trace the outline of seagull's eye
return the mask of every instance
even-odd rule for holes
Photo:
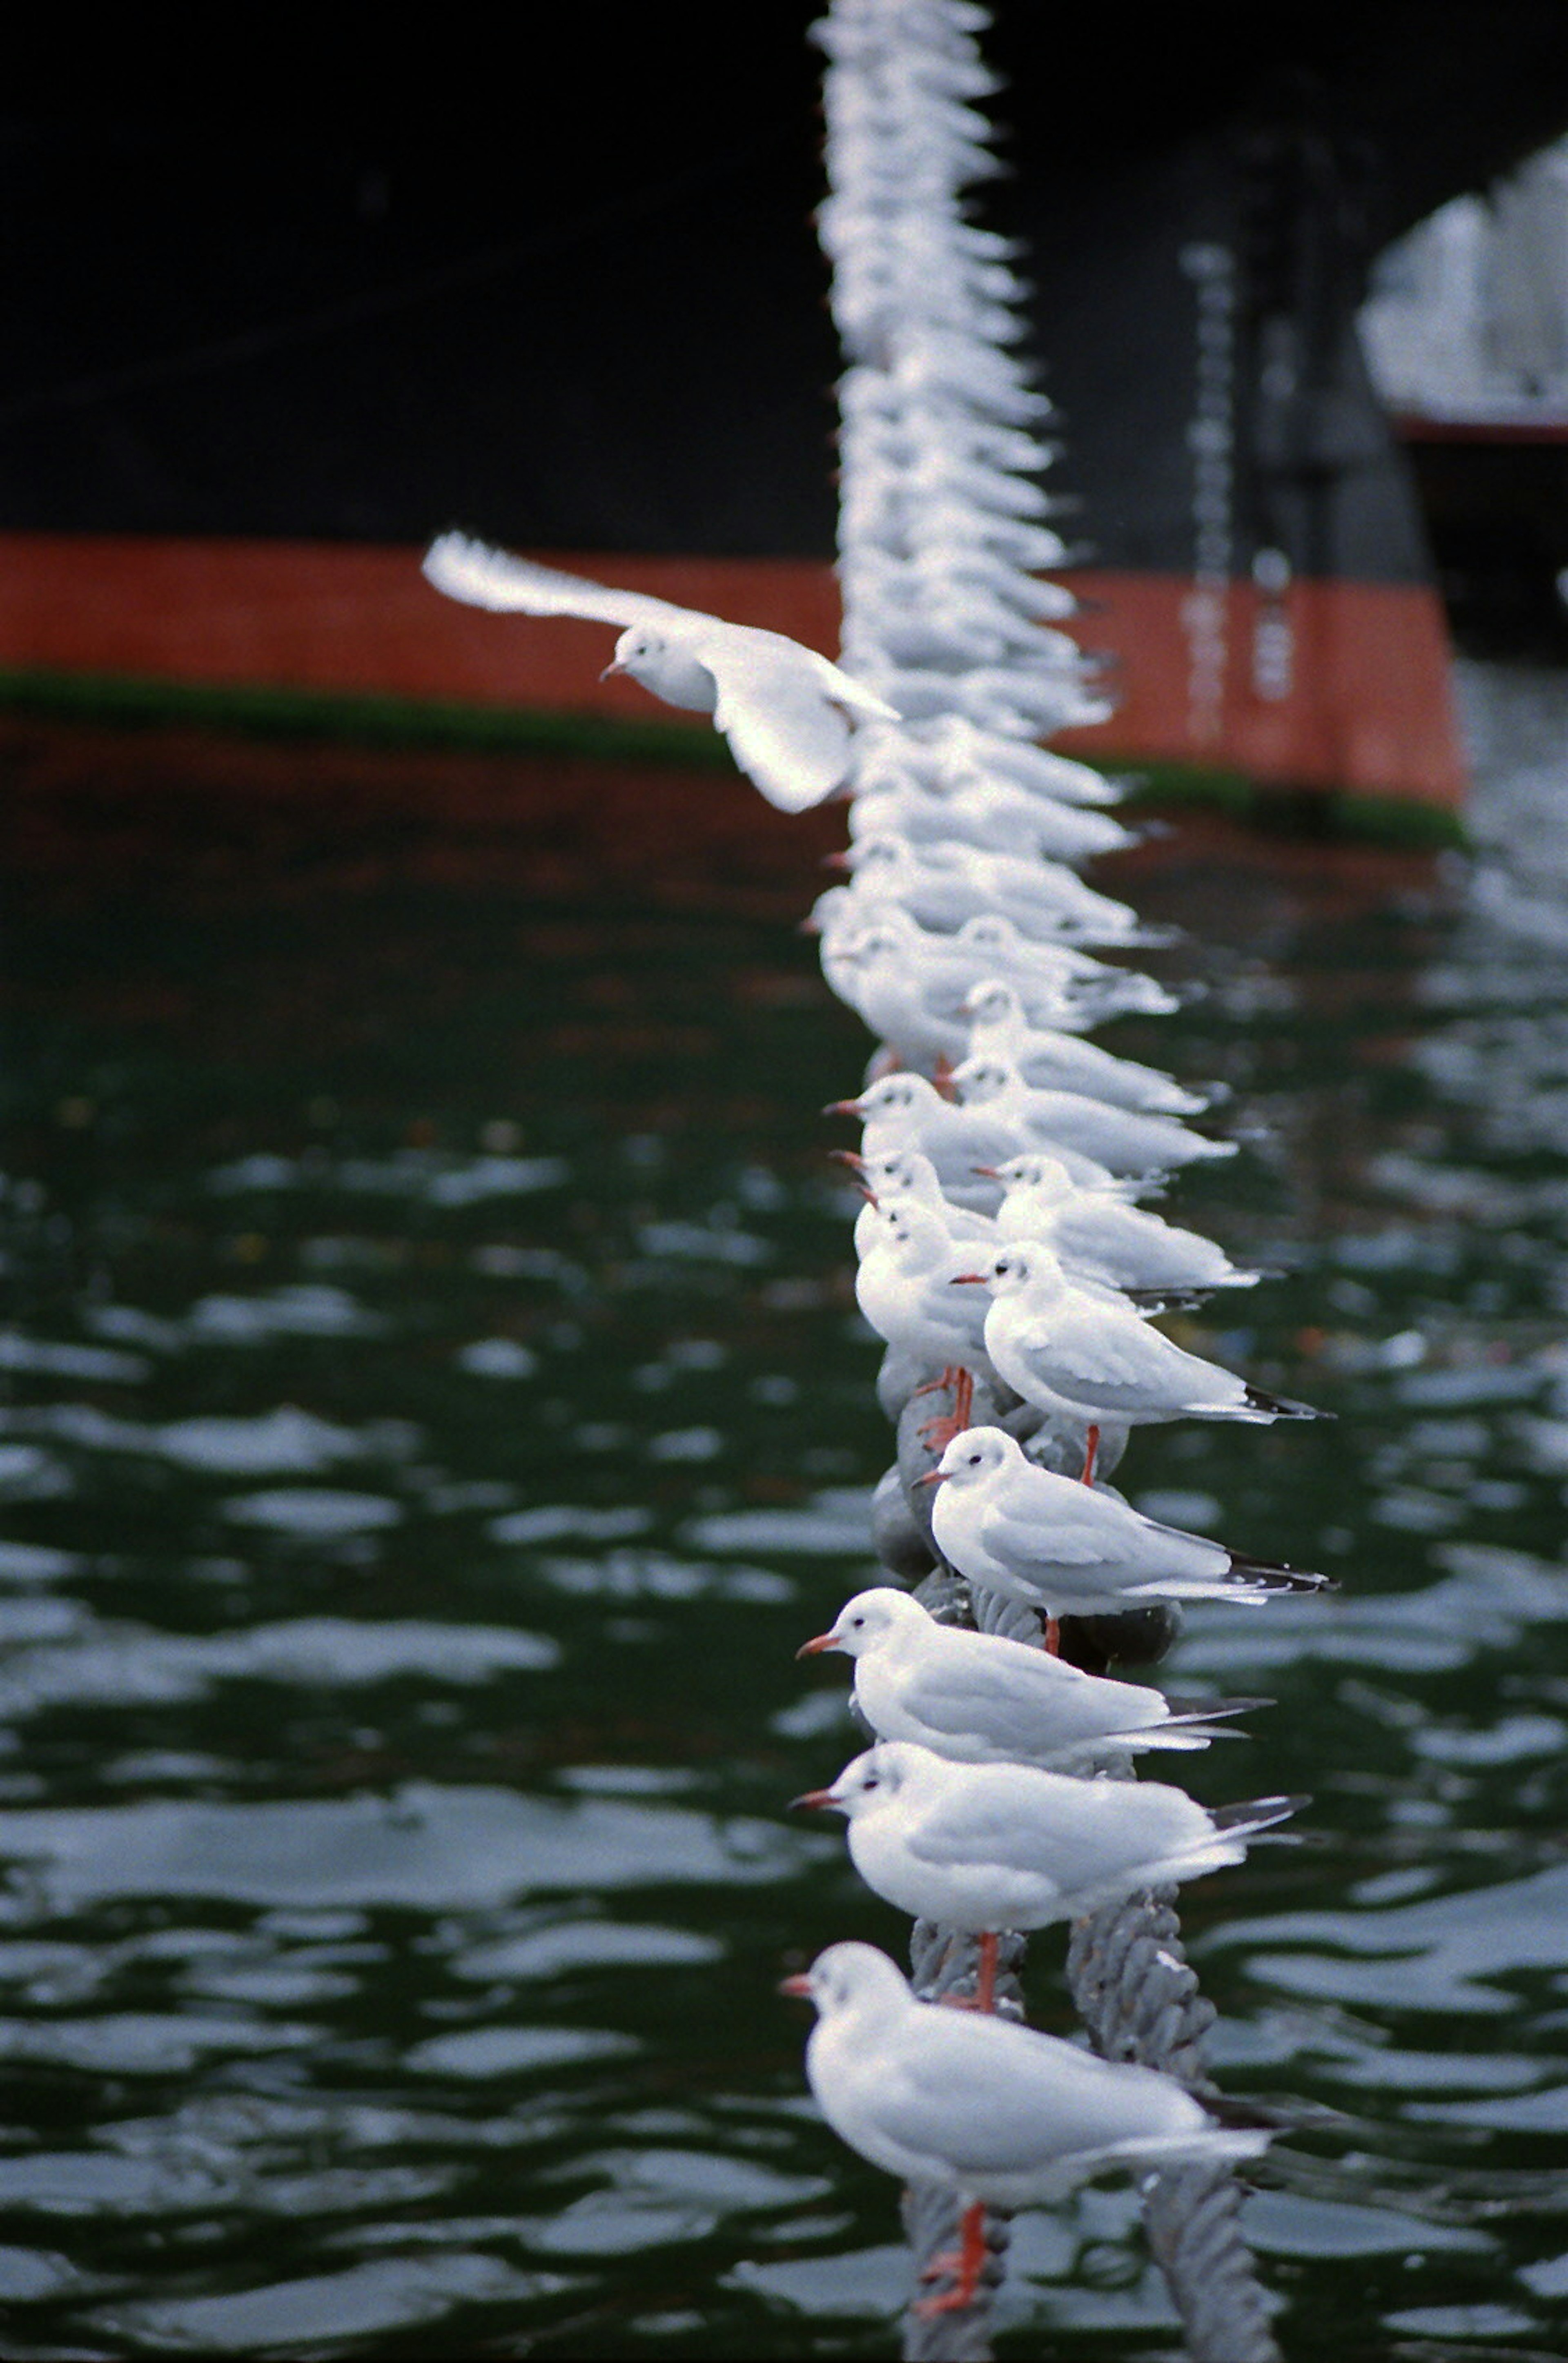
[[[868,1775],[864,1780],[862,1786],[864,1791],[868,1792],[874,1790],[880,1785],[878,1777],[874,1775]]]
[[[860,1629],[864,1626],[866,1620],[863,1614],[856,1616],[851,1622],[851,1629]]]
[[[968,1465],[978,1466],[982,1464],[983,1457],[979,1452],[973,1452],[968,1458]]]

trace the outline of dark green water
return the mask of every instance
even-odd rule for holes
[[[848,1218],[819,1105],[854,1085],[867,1047],[790,924],[817,891],[821,829],[722,842],[740,784],[651,772],[628,787],[658,817],[635,844],[595,838],[594,770],[443,763],[237,753],[40,730],[8,738],[7,1272],[0,1568],[0,2286],[12,2356],[886,2356],[906,2285],[894,2188],[818,2124],[800,2073],[805,2015],[773,1993],[780,1974],[840,1936],[900,1945],[899,1918],[859,1889],[838,1840],[782,1810],[852,1752],[841,1674],[792,1658],[866,1574],[866,1496],[890,1453],[848,1274]],[[1339,1413],[1318,1429],[1141,1431],[1119,1479],[1145,1507],[1340,1578],[1334,1600],[1191,1614],[1171,1679],[1277,1699],[1248,1744],[1181,1763],[1206,1799],[1308,1790],[1307,1838],[1184,1892],[1229,2087],[1294,2097],[1315,2115],[1262,2169],[1251,2224],[1291,2357],[1561,2356],[1568,2330],[1568,1867],[1563,1843],[1568,1588],[1560,1559],[1567,1458],[1568,682],[1476,671],[1467,683],[1481,760],[1475,863],[1299,845],[1192,821],[1122,866],[1121,886],[1197,939],[1166,965],[1208,986],[1179,1016],[1116,1037],[1188,1077],[1225,1076],[1254,1139],[1233,1170],[1182,1187],[1182,1215],[1294,1275],[1200,1325],[1194,1341]],[[1006,2354],[1169,2357],[1180,2342],[1124,2187],[1019,2223]],[[1031,1948],[1032,2016],[1065,2033],[1059,1931]]]

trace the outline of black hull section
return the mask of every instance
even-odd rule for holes
[[[373,87],[321,88],[312,119],[240,117],[216,74],[179,109],[133,85],[118,116],[9,117],[0,161],[8,249],[0,395],[0,529],[414,542],[452,520],[526,546],[755,557],[828,557],[833,536],[830,383],[839,365],[808,214],[821,194],[812,6],[684,4],[679,9],[538,11],[526,27],[532,69],[480,97],[473,58],[435,53],[366,61]],[[1278,547],[1296,571],[1403,582],[1425,573],[1421,538],[1348,338],[1367,257],[1444,196],[1493,174],[1568,122],[1568,15],[1555,0],[1344,11],[1172,12],[1162,25],[1003,0],[987,47],[1010,83],[996,105],[1015,172],[986,193],[986,212],[1028,238],[1040,289],[1037,345],[1062,405],[1076,515],[1101,566],[1178,571],[1195,563],[1191,428],[1200,283],[1181,258],[1205,247],[1227,256],[1235,353],[1234,566]]]

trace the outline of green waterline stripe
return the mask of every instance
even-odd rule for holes
[[[1193,806],[1221,810],[1262,830],[1288,836],[1354,840],[1411,849],[1469,849],[1472,842],[1462,813],[1407,797],[1258,782],[1244,773],[1130,758],[1124,771],[1114,755],[1097,757],[1098,768],[1122,775],[1129,804],[1157,808]]]
[[[140,727],[185,723],[266,738],[327,740],[392,748],[556,754],[614,761],[662,763],[718,771],[734,769],[723,740],[707,725],[631,721],[603,716],[256,684],[191,683],[140,677],[0,667],[0,710]],[[1320,836],[1415,848],[1464,847],[1469,839],[1460,815],[1409,799],[1337,791],[1273,789],[1233,771],[1100,754],[1099,768],[1126,771],[1129,804],[1156,806],[1205,805],[1254,825],[1296,836]]]
[[[342,741],[403,749],[541,752],[722,770],[734,768],[723,741],[706,725],[640,723],[607,716],[259,684],[192,683],[140,677],[0,667],[0,707],[12,712],[144,727],[188,723],[263,738]]]

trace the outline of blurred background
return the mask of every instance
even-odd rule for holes
[[[605,636],[455,609],[419,581],[418,545],[449,522],[832,644],[832,347],[808,213],[821,194],[809,11],[690,9],[646,23],[593,7],[529,30],[528,68],[485,95],[422,55],[384,59],[311,118],[143,97],[93,114],[41,103],[6,119],[7,347],[0,375],[0,821],[7,883],[0,1563],[0,2281],[18,2356],[884,2354],[905,2284],[893,2190],[817,2122],[777,1978],[834,1937],[904,1938],[828,1834],[783,1812],[852,1752],[842,1673],[792,1659],[868,1574],[868,1494],[890,1456],[822,1103],[854,1086],[870,1048],[796,932],[842,818],[779,816],[729,773],[719,741],[597,674]],[[1160,972],[1201,989],[1173,1019],[1118,1021],[1110,1046],[1233,1092],[1242,1155],[1177,1191],[1172,1211],[1288,1277],[1190,1325],[1190,1342],[1339,1415],[1307,1432],[1143,1431],[1121,1477],[1140,1508],[1339,1577],[1333,1601],[1191,1614],[1168,1681],[1276,1699],[1247,1743],[1191,1762],[1205,1800],[1309,1791],[1308,1838],[1186,1891],[1183,1925],[1220,2012],[1218,2073],[1319,2112],[1266,2166],[1251,2220],[1291,2357],[1560,2356],[1568,2293],[1568,1872],[1562,1861],[1568,929],[1562,504],[1568,21],[1548,7],[1286,11],[1247,28],[1074,27],[1005,6],[993,38],[1014,165],[983,212],[1029,239],[1087,642],[1113,658],[1120,711],[1083,746],[1139,771],[1174,823],[1095,878],[1187,934]],[[1020,2224],[1001,2352],[1154,2358],[1177,2336],[1125,2190]],[[1058,1934],[1032,1947],[1030,2015],[1070,2032]]]
[[[744,39],[713,0],[669,16],[584,7],[537,24],[515,69],[384,44],[314,72],[304,105],[286,54],[260,53],[248,105],[202,57],[129,56],[116,105],[16,105],[0,140],[8,337],[0,374],[0,676],[14,697],[145,703],[148,682],[278,716],[298,701],[395,709],[394,727],[561,709],[645,717],[634,688],[587,682],[580,635],[515,633],[435,600],[408,554],[450,523],[787,628],[834,629],[833,342],[810,215],[821,194],[817,57],[801,0],[749,10]],[[1282,9],[1238,30],[1201,12],[1140,29],[1003,6],[989,47],[1006,88],[1006,173],[985,191],[986,218],[1024,239],[1036,284],[1040,349],[1062,422],[1061,519],[1120,704],[1084,751],[1451,809],[1463,793],[1435,579],[1469,629],[1562,646],[1568,249],[1561,142],[1568,118],[1568,28],[1549,0]]]

